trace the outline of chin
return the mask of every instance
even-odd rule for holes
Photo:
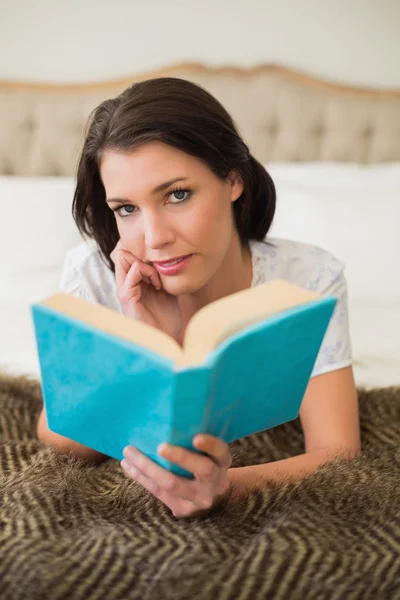
[[[162,278],[163,287],[164,291],[172,295],[178,296],[181,295],[191,294],[199,290],[203,286],[200,284],[198,284],[189,278],[183,277],[168,278]]]

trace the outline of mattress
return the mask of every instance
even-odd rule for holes
[[[354,372],[357,385],[367,387],[400,385],[400,304],[376,303],[364,303],[358,302],[350,306],[349,312],[350,322],[350,331],[353,350]],[[22,301],[19,305],[9,303],[0,315],[0,330],[1,334],[0,353],[0,365],[3,370],[14,373],[26,373],[33,374],[40,378],[40,369],[36,352],[36,346],[29,306],[24,305]]]

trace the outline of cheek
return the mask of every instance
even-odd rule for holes
[[[232,219],[232,203],[224,201],[219,198],[216,199],[213,197],[194,210],[188,217],[186,227],[186,231],[190,231],[199,239],[204,241],[209,239],[213,239],[226,231],[230,231]]]
[[[138,227],[129,222],[130,218],[126,218],[126,222],[121,219],[117,220],[117,225],[119,236],[122,241],[123,245],[133,254],[139,258],[144,258],[141,256],[143,253],[143,238]]]

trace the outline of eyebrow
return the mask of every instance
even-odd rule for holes
[[[153,195],[154,195],[166,189],[172,185],[172,184],[177,182],[180,181],[184,181],[188,179],[187,177],[177,177],[173,179],[172,179],[160,184],[153,189],[151,193]],[[123,199],[117,198],[112,198],[105,201],[108,203],[114,202],[119,203],[124,203],[128,201]]]

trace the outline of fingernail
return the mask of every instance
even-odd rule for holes
[[[137,469],[130,463],[125,459],[121,461],[121,466],[126,470],[132,475],[134,476],[137,475]]]
[[[162,443],[157,447],[157,451],[159,454],[164,452],[168,451],[168,445],[166,443]]]
[[[127,459],[135,457],[136,453],[136,451],[134,447],[132,446],[128,446],[123,450],[123,454]]]

